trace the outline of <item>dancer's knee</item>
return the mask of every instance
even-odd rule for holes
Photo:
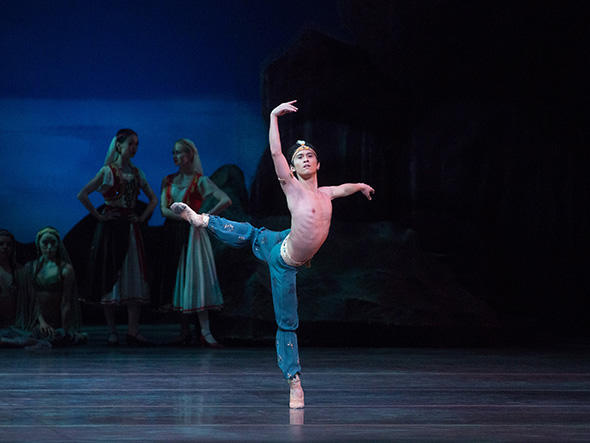
[[[278,329],[285,332],[296,332],[299,325],[297,316],[284,316],[278,317],[277,315],[276,321]]]

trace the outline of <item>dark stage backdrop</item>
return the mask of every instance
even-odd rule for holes
[[[65,233],[87,213],[74,195],[100,169],[110,140],[118,128],[131,127],[139,133],[140,147],[134,162],[144,170],[151,185],[157,193],[163,176],[174,171],[170,152],[175,140],[183,136],[195,140],[207,175],[223,164],[237,164],[244,172],[247,184],[251,183],[259,158],[267,145],[266,122],[260,111],[260,73],[266,61],[281,53],[304,27],[312,26],[340,34],[337,2],[221,1],[217,2],[182,0],[102,1],[1,1],[0,34],[0,156],[2,163],[0,178],[0,225],[12,231],[20,242],[30,242],[39,227],[50,224]],[[163,222],[157,210],[149,224],[159,225]],[[100,196],[93,195],[94,203],[100,203]]]
[[[139,133],[140,145],[136,160],[157,192],[162,177],[174,170],[170,154],[175,139],[188,136],[197,143],[207,175],[232,162],[244,172],[247,191],[236,168],[222,168],[217,177],[235,185],[240,204],[229,209],[276,229],[288,226],[287,209],[266,150],[268,113],[278,102],[298,98],[301,112],[281,120],[284,143],[305,137],[321,148],[322,164],[320,184],[365,180],[377,189],[376,199],[368,205],[359,195],[335,203],[332,233],[312,269],[299,278],[302,322],[360,321],[364,332],[370,322],[386,326],[487,328],[511,341],[519,333],[528,339],[541,331],[559,334],[589,334],[589,174],[588,49],[590,45],[590,7],[585,1],[426,1],[352,0],[280,2],[276,1],[0,1],[0,117],[0,225],[14,232],[21,243],[31,243],[37,228],[50,223],[65,233],[87,213],[74,195],[100,168],[110,139],[118,128],[131,127]],[[270,299],[259,282],[268,281],[261,267],[258,280],[250,278],[258,263],[237,253],[218,251],[223,285],[228,325],[243,306],[243,318],[253,318],[257,306],[243,294],[260,297],[260,318],[272,319]],[[150,222],[155,237],[162,221],[158,210]]]

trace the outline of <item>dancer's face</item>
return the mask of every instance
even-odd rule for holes
[[[57,253],[58,241],[57,237],[50,233],[46,233],[41,236],[39,243],[39,247],[42,255],[47,258],[55,258]]]
[[[316,173],[320,165],[315,154],[312,150],[305,149],[298,152],[292,160],[293,164],[291,166],[292,171],[297,173],[298,176],[304,177],[312,175]]]
[[[13,245],[12,238],[8,236],[1,235],[0,238],[0,256],[4,258],[8,258],[11,257],[13,250]]]
[[[132,134],[126,139],[122,142],[118,144],[121,157],[124,157],[128,159],[134,157],[137,152],[138,148],[138,139],[136,135]]]
[[[174,164],[179,167],[182,167],[192,163],[193,158],[190,152],[188,152],[187,148],[176,142],[172,151]]]

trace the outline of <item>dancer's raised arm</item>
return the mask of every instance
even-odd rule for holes
[[[270,117],[269,142],[273,162],[277,176],[282,183],[292,175],[289,165],[282,152],[279,129],[278,126],[278,117],[288,113],[298,112],[298,108],[293,105],[297,100],[293,100],[281,104],[272,110]]]

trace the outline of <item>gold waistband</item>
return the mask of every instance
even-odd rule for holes
[[[301,261],[297,261],[292,258],[289,254],[287,248],[287,241],[289,237],[289,233],[283,241],[280,248],[280,252],[281,256],[286,264],[296,267],[302,266],[309,262],[309,260]]]

